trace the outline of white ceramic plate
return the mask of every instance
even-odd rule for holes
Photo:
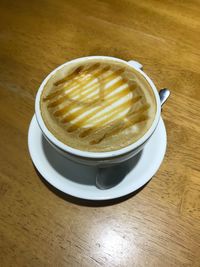
[[[124,163],[125,168],[127,168],[127,173],[123,179],[116,185],[110,189],[102,190],[96,187],[95,180],[97,169],[98,168],[81,165],[73,162],[65,158],[52,148],[48,142],[44,138],[34,115],[30,124],[28,136],[28,145],[31,158],[35,166],[45,180],[49,182],[53,186],[63,192],[72,196],[89,200],[106,200],[118,198],[124,196],[133,192],[141,187],[149,181],[159,168],[163,160],[165,154],[167,142],[165,126],[163,120],[161,118],[157,128],[141,153]]]

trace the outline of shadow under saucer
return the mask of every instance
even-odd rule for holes
[[[38,125],[35,115],[34,115],[29,126],[28,139],[28,146],[30,155],[39,176],[45,185],[58,196],[66,200],[79,205],[96,206],[102,206],[115,204],[125,200],[135,195],[149,182],[160,166],[163,160],[165,154],[167,142],[165,126],[161,117],[158,127],[151,138],[140,153],[123,163],[110,168],[100,169],[76,163],[60,155],[45,139]],[[106,183],[100,179],[102,189],[96,186],[96,177],[101,170],[107,179]],[[107,189],[105,190],[105,184]]]
[[[143,189],[149,182],[149,181],[144,185],[135,191],[129,194],[117,198],[105,200],[90,200],[72,196],[59,190],[46,181],[36,168],[34,165],[34,169],[35,168],[37,174],[44,185],[55,194],[60,198],[73,204],[81,206],[94,207],[102,207],[115,205],[127,200],[138,194],[139,192],[143,190]]]

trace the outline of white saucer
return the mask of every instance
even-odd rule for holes
[[[28,136],[28,143],[30,155],[35,166],[46,181],[56,188],[65,193],[80,198],[90,200],[105,200],[118,198],[124,196],[133,192],[141,187],[149,181],[159,168],[163,160],[165,154],[167,142],[165,126],[161,117],[158,127],[150,139],[141,153],[124,163],[127,167],[127,173],[120,183],[110,189],[104,190],[98,189],[95,184],[95,180],[97,169],[98,168],[85,166],[71,161],[65,158],[52,148],[44,138],[34,115],[30,124]]]

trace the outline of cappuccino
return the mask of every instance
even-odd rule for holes
[[[50,77],[43,90],[40,101],[40,107],[43,120],[46,126],[53,135],[59,140],[65,144],[74,148],[85,151],[98,152],[104,152],[117,150],[127,146],[135,142],[143,136],[151,126],[156,114],[156,101],[150,85],[142,75],[127,64],[110,59],[87,59],[84,61],[73,61],[60,69]]]

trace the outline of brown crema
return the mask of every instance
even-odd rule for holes
[[[144,135],[151,126],[156,114],[156,101],[150,85],[142,75],[127,64],[110,59],[87,59],[83,61],[74,61],[59,69],[53,74],[45,85],[40,100],[40,105],[42,117],[46,126],[53,135],[59,140],[65,144],[74,148],[85,151],[98,152],[114,151],[127,146],[135,142]]]

